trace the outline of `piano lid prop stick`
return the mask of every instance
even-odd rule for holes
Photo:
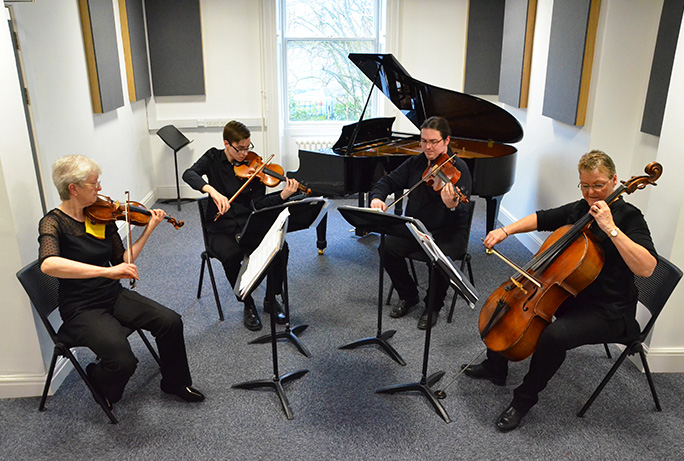
[[[267,161],[261,164],[251,175],[236,193],[233,195],[229,201],[230,205],[237,197],[254,178],[269,164],[275,155],[276,154],[272,154]],[[215,216],[214,221],[216,221],[222,215],[219,211]]]

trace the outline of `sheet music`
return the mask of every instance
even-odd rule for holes
[[[239,283],[236,291],[241,300],[245,298],[244,297],[259,279],[269,264],[280,249],[284,237],[285,229],[285,224],[290,213],[288,208],[284,208],[272,225],[257,248],[248,256],[243,264],[239,279]]]
[[[406,225],[414,236],[417,239],[432,261],[436,261],[438,264],[447,274],[451,284],[455,286],[463,295],[473,310],[475,307],[475,302],[479,299],[475,289],[469,281],[463,275],[461,271],[452,264],[452,260],[445,255],[436,243],[430,234],[420,230],[414,224],[409,222]]]

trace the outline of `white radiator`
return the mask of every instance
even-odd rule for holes
[[[297,149],[306,150],[319,150],[328,148],[332,147],[336,140],[335,139],[315,138],[296,138],[295,142]]]

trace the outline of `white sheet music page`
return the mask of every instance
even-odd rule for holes
[[[248,259],[245,263],[247,266],[240,279],[240,284],[238,289],[240,297],[243,297],[261,275],[280,248],[285,223],[290,214],[289,210],[286,207],[278,216],[267,233],[257,248],[250,254]]]

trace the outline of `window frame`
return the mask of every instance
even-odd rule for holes
[[[301,42],[306,41],[342,41],[349,42],[353,41],[362,42],[372,41],[373,52],[382,53],[386,46],[387,10],[387,0],[372,0],[374,4],[374,37],[352,38],[335,36],[331,37],[297,36],[287,36],[287,16],[286,5],[288,0],[278,0],[278,9],[277,16],[278,20],[277,29],[279,33],[278,47],[279,71],[279,84],[280,90],[279,102],[282,124],[282,128],[287,129],[314,128],[323,129],[337,127],[359,121],[357,120],[326,120],[290,121],[288,93],[288,46],[289,42],[297,41]],[[377,117],[382,109],[376,92],[372,91],[373,97],[367,108],[364,118]]]

